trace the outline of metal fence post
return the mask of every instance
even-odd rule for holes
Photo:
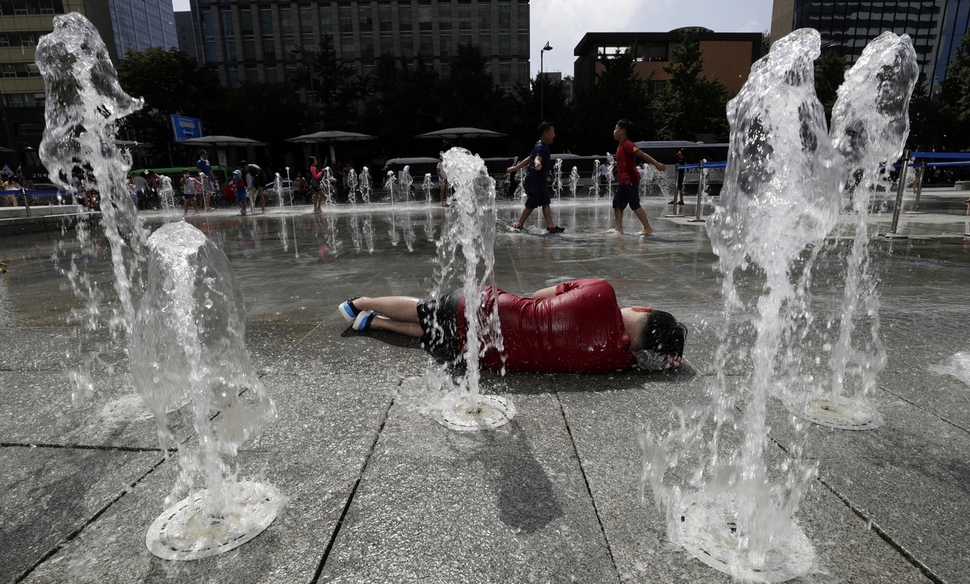
[[[699,160],[699,182],[696,203],[695,218],[689,220],[689,222],[702,222],[706,221],[702,217],[702,196],[706,188],[706,174],[704,168],[705,159]]]
[[[896,201],[892,219],[891,232],[882,235],[883,237],[897,239],[904,239],[908,237],[897,233],[898,223],[906,181],[907,172],[910,158],[910,152],[908,149],[904,151],[898,184]],[[868,209],[864,211],[868,213]]]

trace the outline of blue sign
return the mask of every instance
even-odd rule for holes
[[[184,116],[174,114],[170,114],[174,135],[175,141],[183,141],[192,138],[197,138],[202,136],[202,125],[200,119]]]

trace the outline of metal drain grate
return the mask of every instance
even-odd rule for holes
[[[285,499],[273,486],[252,482],[239,482],[235,510],[226,517],[207,516],[202,513],[202,502],[207,493],[203,491],[179,501],[154,521],[146,536],[146,545],[153,555],[167,560],[188,561],[217,555],[240,546],[256,537],[274,521]]]
[[[453,399],[451,395],[443,401],[442,406],[433,412],[433,417],[439,424],[455,431],[470,432],[496,429],[508,423],[514,416],[516,412],[514,405],[503,397],[490,395],[480,395],[475,408],[469,408],[464,398]]]

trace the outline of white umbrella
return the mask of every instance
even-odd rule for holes
[[[497,138],[506,136],[505,134],[484,129],[469,127],[454,127],[452,128],[447,128],[415,136],[416,138],[427,139],[441,139],[452,140],[466,138]]]

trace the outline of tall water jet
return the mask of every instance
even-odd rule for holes
[[[516,189],[514,193],[514,198],[521,198],[525,196],[525,191],[524,182],[527,171],[524,167],[519,169],[516,173]]]
[[[838,336],[822,345],[831,352],[827,363],[832,373],[827,388],[818,387],[815,380],[822,377],[812,368],[795,377],[781,397],[790,411],[815,423],[842,429],[872,429],[881,425],[884,419],[869,403],[867,397],[876,386],[876,378],[886,364],[886,354],[880,336],[879,300],[875,278],[870,269],[867,219],[873,194],[879,186],[888,187],[881,171],[901,157],[909,131],[909,101],[918,76],[916,55],[909,36],[885,32],[867,46],[856,63],[846,74],[833,109],[830,135],[845,164],[842,180],[850,186],[847,190],[852,247],[845,259],[846,273],[843,281],[836,283],[844,289],[841,310],[836,314],[837,328],[829,320],[822,331],[812,331],[824,339],[829,331],[838,330]]]
[[[324,202],[328,210],[332,210],[335,203],[335,185],[336,181],[330,168],[331,167],[325,167],[323,171],[323,175],[320,182],[324,195]]]
[[[368,167],[364,166],[361,171],[359,189],[363,203],[368,204],[371,202],[372,186],[370,175]]]
[[[814,60],[819,55],[820,37],[816,30],[801,29],[776,42],[768,54],[752,66],[751,73],[740,93],[729,102],[730,145],[723,192],[707,227],[722,279],[723,311],[720,345],[716,354],[716,377],[708,388],[713,401],[709,409],[681,415],[681,425],[661,440],[648,430],[643,435],[644,459],[643,485],[651,487],[657,507],[666,514],[669,537],[700,560],[741,580],[776,582],[806,574],[813,566],[814,549],[793,518],[808,482],[816,473],[816,466],[799,461],[799,449],[773,469],[785,483],[772,483],[765,455],[767,441],[766,400],[777,384],[776,367],[783,333],[805,316],[799,306],[810,279],[803,276],[812,264],[803,257],[807,249],[816,249],[837,223],[842,171],[839,155],[828,136],[823,109],[814,92]],[[746,348],[732,333],[736,313],[754,309],[754,345]],[[765,279],[756,298],[734,282],[743,272]],[[727,363],[751,372],[740,385],[728,382]],[[742,420],[734,421],[736,403],[744,399]],[[671,479],[683,473],[683,489]]]
[[[168,176],[160,176],[160,186],[158,190],[159,203],[163,213],[167,216],[173,216],[177,215],[177,209],[174,196],[174,191],[171,180]]]
[[[146,290],[135,319],[130,345],[131,369],[135,386],[155,417],[159,438],[164,450],[178,446],[181,472],[166,503],[172,506],[154,522],[145,540],[151,552],[165,559],[189,560],[229,551],[256,536],[274,520],[284,499],[272,486],[239,481],[222,456],[235,456],[242,443],[259,432],[276,417],[276,408],[253,368],[245,344],[245,311],[243,297],[225,254],[200,231],[186,222],[173,222],[160,227],[148,240],[150,251]],[[197,441],[177,440],[166,425],[166,413],[188,401],[192,403]]]
[[[75,12],[54,18],[54,31],[39,42],[36,57],[47,87],[47,125],[40,153],[54,180],[64,185],[75,167],[86,169],[101,194],[102,228],[110,244],[118,308],[112,308],[108,325],[113,338],[124,336],[126,350],[137,360],[131,363],[132,373],[157,419],[163,421],[166,411],[182,403],[198,385],[206,385],[208,403],[218,405],[220,436],[227,438],[213,447],[232,452],[251,430],[240,423],[251,409],[240,401],[225,373],[201,358],[202,367],[191,369],[190,383],[150,386],[153,374],[171,380],[176,372],[156,367],[159,358],[173,360],[178,350],[198,358],[204,345],[211,353],[209,359],[222,358],[223,344],[191,343],[189,329],[178,329],[178,334],[144,323],[151,318],[190,319],[197,338],[213,339],[230,317],[191,320],[197,307],[189,307],[190,299],[180,293],[184,276],[160,277],[149,271],[147,287],[143,287],[147,248],[170,244],[168,235],[188,230],[207,242],[198,230],[183,222],[171,223],[150,239],[142,225],[124,183],[131,160],[114,146],[117,120],[141,107],[141,102],[123,93],[104,45],[93,25]],[[182,510],[189,509],[187,531],[181,535],[203,532],[206,536],[234,534],[217,545],[209,546],[207,556],[244,543],[248,537],[234,529],[239,526],[238,498],[221,499],[217,494],[204,506],[213,510],[203,522],[193,510],[200,500],[192,500]],[[86,325],[93,330],[100,327],[102,294],[90,276],[81,272],[74,261],[67,273],[76,291],[84,292]],[[226,275],[205,271],[197,275],[213,292],[197,300],[204,307],[226,304],[218,297],[220,282],[209,283],[209,279],[226,280]],[[85,371],[73,373],[76,394],[94,391],[90,376]],[[216,464],[212,455],[200,455],[186,460],[187,468],[198,470]],[[88,229],[82,222],[77,229],[82,251],[91,245]],[[158,314],[152,309],[165,301],[179,308],[178,313]],[[172,444],[170,435],[161,421],[159,435],[165,449]],[[164,342],[174,336],[185,342],[175,347]],[[248,490],[248,496],[257,498],[261,506],[265,495]],[[201,551],[198,538],[189,544],[194,554]],[[164,554],[181,544],[169,540]],[[208,421],[209,408],[195,415]],[[140,292],[142,303],[136,315],[135,304]],[[233,360],[235,353],[228,349],[224,358]],[[229,340],[241,344],[241,333]],[[165,515],[165,524],[173,524],[171,515]],[[260,389],[248,382],[256,396]],[[235,370],[239,364],[232,362],[229,368]]]
[[[569,183],[569,187],[572,198],[575,198],[577,195],[577,191],[579,180],[579,173],[577,167],[573,166],[570,173]]]
[[[437,298],[451,291],[454,279],[460,279],[464,310],[458,314],[458,335],[464,327],[463,343],[464,349],[457,365],[464,368],[464,374],[454,377],[457,389],[445,397],[439,410],[434,411],[434,418],[444,426],[459,431],[473,431],[496,428],[508,422],[516,412],[511,402],[500,396],[479,394],[480,360],[489,351],[502,351],[504,346],[500,330],[497,301],[487,306],[487,285],[495,289],[494,274],[494,243],[496,232],[495,184],[481,158],[460,147],[454,147],[443,154],[444,168],[454,192],[441,237],[438,242],[437,280],[432,296]]]
[[[555,193],[556,199],[561,199],[561,193],[563,188],[562,173],[562,159],[557,159],[553,168],[553,190]]]
[[[347,185],[348,199],[352,206],[355,206],[357,202],[356,197],[356,193],[358,186],[358,178],[355,169],[349,169],[347,176]]]
[[[394,201],[397,182],[394,171],[388,170],[386,177],[386,181],[384,187],[388,193],[390,202],[393,206]]]
[[[422,183],[422,189],[424,193],[426,203],[432,203],[432,177],[431,173],[425,173]]]
[[[278,198],[278,207],[283,208],[284,204],[283,187],[282,188],[283,181],[280,173],[276,172],[274,175],[274,190]]]
[[[117,305],[102,311],[103,296],[92,276],[79,269],[74,257],[65,273],[77,295],[84,300],[84,307],[71,315],[90,331],[107,328],[113,341],[127,342],[135,312],[134,292],[138,287],[148,234],[128,193],[126,181],[131,164],[129,153],[115,145],[117,123],[120,119],[140,109],[144,101],[128,96],[121,88],[106,48],[94,26],[81,15],[72,13],[53,18],[54,31],[40,39],[35,52],[37,65],[44,79],[46,91],[45,110],[46,125],[39,153],[53,181],[66,190],[72,190],[71,178],[76,168],[87,169],[89,179],[95,183],[101,197],[101,227],[110,246]],[[70,374],[74,388],[72,397],[76,404],[93,395],[94,387],[90,373],[100,362],[99,348],[89,351],[82,346],[81,364]],[[79,221],[75,227],[82,254],[90,250],[92,242],[87,222]]]
[[[600,182],[601,164],[599,160],[595,158],[593,165],[593,170],[591,175],[592,183],[590,193],[597,197],[601,196],[600,195]]]
[[[400,185],[400,189],[403,194],[404,204],[409,202],[413,181],[413,177],[411,176],[409,166],[406,164],[401,173]]]

